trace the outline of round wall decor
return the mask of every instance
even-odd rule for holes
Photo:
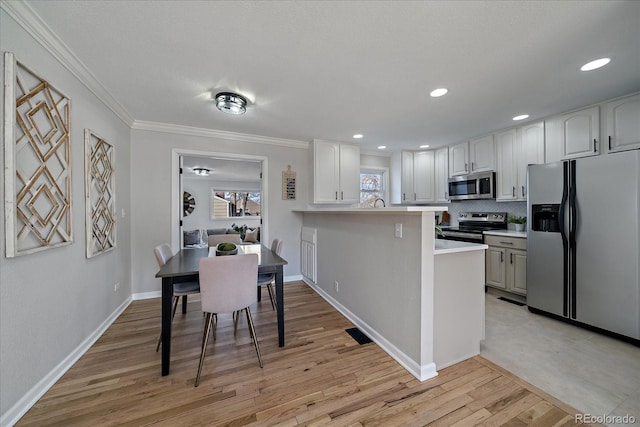
[[[183,216],[187,216],[193,212],[196,204],[194,196],[189,193],[190,192],[184,191],[183,196]]]

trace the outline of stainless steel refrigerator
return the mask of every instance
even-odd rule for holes
[[[531,311],[546,314],[602,329],[637,341],[640,336],[640,149],[541,165],[533,165],[528,167],[527,276],[527,304]]]

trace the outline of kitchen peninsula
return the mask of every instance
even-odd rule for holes
[[[422,381],[437,375],[437,370],[478,354],[484,330],[484,251],[487,245],[435,240],[435,212],[446,211],[446,206],[398,206],[394,207],[365,209],[351,208],[313,208],[295,211],[303,215],[303,275],[308,284],[417,378]]]

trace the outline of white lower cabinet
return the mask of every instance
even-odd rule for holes
[[[317,230],[309,227],[303,227],[301,235],[301,274],[313,283],[317,283],[316,246]]]
[[[485,242],[489,247],[485,254],[486,285],[494,287],[506,291],[522,295],[526,295],[526,260],[527,256],[526,247],[526,239],[517,237],[495,236],[486,235]]]

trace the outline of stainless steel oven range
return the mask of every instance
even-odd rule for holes
[[[458,215],[458,226],[442,226],[443,233],[437,237],[442,239],[476,243],[483,243],[483,231],[494,230],[507,230],[507,212],[460,212]]]

